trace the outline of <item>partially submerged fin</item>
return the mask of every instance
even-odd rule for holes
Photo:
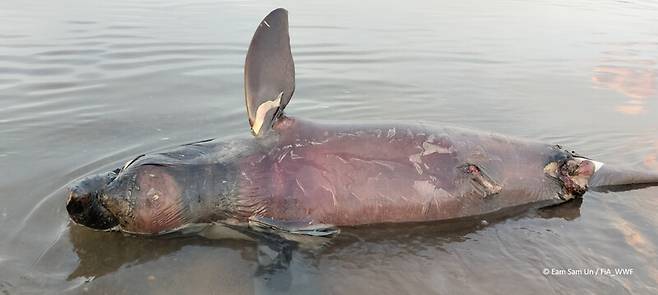
[[[248,232],[241,227],[227,224],[219,223],[213,223],[199,231],[198,235],[210,239],[216,240],[223,239],[246,240],[255,240],[254,236],[250,236]]]
[[[249,218],[249,226],[256,230],[274,230],[299,235],[303,235],[321,237],[330,237],[339,233],[339,229],[333,225],[325,224],[310,224],[309,222],[299,221],[281,221],[272,219],[272,218],[260,216],[253,216]]]
[[[267,15],[259,25],[251,41],[246,58],[244,70],[245,95],[247,112],[252,132],[256,137],[265,134],[272,126],[276,119],[282,115],[284,109],[292,97],[295,87],[295,73],[294,64],[290,48],[290,43],[288,29],[288,14],[286,9],[278,8]]]

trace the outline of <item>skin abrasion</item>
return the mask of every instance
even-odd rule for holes
[[[265,122],[269,122],[272,120],[267,120],[267,116],[271,117],[275,116],[277,111],[281,105],[281,100],[283,93],[282,91],[275,99],[270,101],[266,101],[258,106],[256,113],[255,119],[252,123],[252,131],[257,135],[261,135],[261,129],[264,123]]]
[[[137,176],[137,180],[139,189],[136,196],[135,215],[135,223],[136,227],[154,233],[181,226],[184,221],[181,217],[183,209],[180,203],[181,197],[181,189],[174,178],[160,167],[156,166],[145,166]]]
[[[249,227],[249,220],[256,217],[292,225],[299,220],[314,225],[350,226],[366,224],[429,221],[444,220],[494,212],[503,208],[537,202],[552,204],[562,202],[566,191],[573,194],[579,183],[590,175],[586,161],[576,165],[571,155],[549,145],[493,136],[483,136],[478,132],[448,128],[431,128],[409,125],[400,126],[320,124],[285,116],[272,130],[276,136],[262,140],[244,140],[239,143],[207,142],[181,147],[179,151],[142,156],[119,173],[103,192],[103,206],[120,220],[120,230],[133,233],[156,234],[170,232],[194,223],[205,222],[223,223]],[[374,130],[406,130],[389,137]],[[242,150],[231,148],[240,145]]]
[[[374,123],[329,123],[313,122],[287,116],[283,113],[295,90],[295,69],[290,48],[287,10],[279,8],[271,12],[257,27],[248,49],[244,69],[245,99],[247,118],[254,137],[207,140],[187,144],[168,151],[140,155],[116,170],[86,177],[72,184],[66,208],[73,222],[98,230],[118,230],[134,234],[159,235],[210,224],[220,225],[228,231],[273,231],[277,233],[328,236],[338,233],[340,227],[384,223],[429,222],[490,214],[507,208],[532,205],[537,207],[553,205],[581,196],[591,187],[658,184],[658,173],[619,169],[577,155],[558,146],[501,135],[436,124],[430,127],[422,124]]]

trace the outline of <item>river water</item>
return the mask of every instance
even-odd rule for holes
[[[284,293],[311,294],[658,294],[658,187],[624,192],[589,192],[581,200],[545,210],[524,210],[468,221],[345,229],[335,241],[313,248],[276,249],[249,241],[208,239],[197,237],[152,239],[91,231],[69,223],[65,208],[66,186],[79,177],[110,169],[138,154],[198,140],[248,134],[242,87],[242,68],[249,41],[259,21],[274,7],[286,7],[290,12],[292,49],[296,64],[298,88],[286,113],[306,119],[362,122],[388,120],[456,125],[558,144],[607,163],[658,171],[658,3],[654,1],[480,1],[229,1],[182,0],[114,1],[71,0],[37,1],[2,0],[0,4],[0,292],[4,294],[253,294]],[[632,269],[632,273],[615,274],[618,269]]]

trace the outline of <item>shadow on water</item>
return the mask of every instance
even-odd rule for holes
[[[221,242],[192,237],[187,238],[167,239],[146,238],[116,233],[110,233],[90,230],[73,224],[70,229],[70,240],[79,259],[77,267],[70,274],[67,279],[71,280],[80,277],[100,277],[116,271],[124,265],[136,265],[145,263],[179,250],[183,247],[189,245],[212,246],[219,246]],[[245,245],[234,245],[222,241],[221,246],[236,248],[240,248]]]
[[[241,259],[258,264],[253,274],[256,284],[261,283],[265,288],[273,290],[286,290],[290,285],[292,278],[288,268],[292,260],[293,252],[300,249],[299,241],[286,240],[274,234],[253,232],[248,233],[251,239],[213,239],[197,236],[178,236],[149,238],[129,235],[121,233],[112,233],[96,231],[73,225],[70,231],[70,239],[79,262],[73,271],[68,275],[67,280],[71,281],[79,278],[90,279],[96,279],[115,272],[124,267],[131,267],[157,260],[189,246],[234,250],[240,253]],[[309,240],[302,242],[307,246],[319,242]],[[320,247],[328,239],[319,238]],[[224,262],[217,260],[218,264]]]
[[[273,234],[251,232],[247,234],[254,240],[213,239],[197,236],[158,238],[147,238],[123,234],[94,231],[78,226],[72,225],[70,229],[70,238],[74,251],[78,258],[78,264],[68,276],[68,281],[80,278],[99,278],[117,271],[124,267],[135,267],[171,254],[189,246],[229,249],[239,252],[242,259],[257,264],[252,276],[256,292],[266,291],[266,293],[287,292],[294,287],[293,281],[300,270],[295,270],[296,265],[317,265],[322,258],[339,253],[344,256],[343,250],[353,247],[359,247],[366,243],[390,243],[402,245],[413,255],[415,250],[407,247],[410,241],[424,245],[436,247],[451,243],[460,243],[468,239],[469,235],[488,227],[494,227],[499,223],[512,219],[541,218],[546,219],[559,218],[569,221],[577,219],[580,215],[581,198],[560,205],[538,209],[523,207],[512,208],[499,213],[444,222],[378,225],[349,228],[344,228],[341,234],[331,240],[323,238],[314,238],[292,241]]]
[[[323,253],[329,253],[334,250],[353,244],[363,242],[373,243],[380,242],[397,242],[404,244],[412,240],[428,245],[439,246],[443,244],[464,242],[470,234],[506,221],[531,218],[538,218],[549,219],[558,218],[570,221],[580,218],[580,208],[583,200],[579,198],[558,205],[536,209],[526,206],[508,208],[492,214],[440,222],[399,224],[383,224],[345,229],[331,244]]]

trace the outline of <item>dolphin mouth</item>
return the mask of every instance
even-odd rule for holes
[[[111,230],[119,225],[119,221],[98,199],[98,195],[88,197],[81,200],[80,198],[71,193],[66,207],[70,218],[75,224],[98,230]]]
[[[119,225],[119,220],[105,206],[101,200],[104,189],[116,178],[117,174],[114,171],[89,177],[81,180],[69,188],[69,195],[67,201],[66,208],[70,218],[74,223],[98,230],[110,230]]]

